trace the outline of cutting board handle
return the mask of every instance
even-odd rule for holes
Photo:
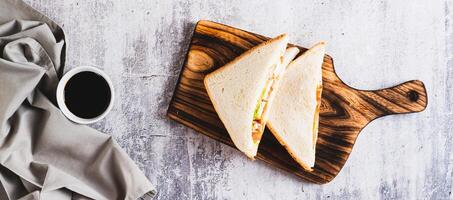
[[[416,80],[411,80],[413,81],[408,81],[393,87],[377,90],[360,90],[359,93],[365,101],[373,107],[375,112],[373,112],[376,116],[374,117],[379,117],[392,114],[399,114],[417,112],[423,111],[427,106],[428,101],[427,96],[426,89],[422,81]]]

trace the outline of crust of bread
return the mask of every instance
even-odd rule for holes
[[[313,171],[312,167],[308,165],[301,159],[297,156],[297,154],[289,145],[278,131],[273,125],[273,121],[269,120],[267,124],[267,126],[271,132],[274,136],[279,142],[288,152],[293,159],[301,166],[306,170],[309,171]],[[315,147],[317,139],[318,128],[319,118],[319,109],[321,102],[321,98],[319,97],[316,102],[317,103],[315,112],[314,121],[314,127],[317,129],[312,133],[313,135],[313,139],[312,141],[314,146],[308,148],[314,148],[314,149],[316,153],[316,149]],[[304,56],[310,56],[310,54],[317,53],[312,50],[312,49],[316,49],[322,47],[320,46],[325,46],[325,42],[320,42],[304,53],[301,57]],[[321,85],[317,85],[322,91],[322,83]],[[300,58],[295,58],[298,59]],[[322,77],[321,80],[322,82]]]

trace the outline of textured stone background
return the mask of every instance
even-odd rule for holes
[[[113,78],[117,93],[115,106],[106,119],[92,126],[115,137],[127,152],[159,190],[158,199],[376,199],[452,199],[453,159],[453,92],[453,0],[438,0],[338,1],[318,0],[268,1],[184,1],[130,0],[126,1],[26,0],[34,7],[48,15],[64,28],[68,39],[68,53],[67,64],[69,68],[81,65],[97,65]],[[349,160],[337,178],[330,183],[322,186],[306,183],[282,171],[275,169],[260,161],[251,162],[237,151],[210,139],[168,119],[165,114],[177,80],[194,24],[200,19],[212,20],[271,36],[284,32],[288,32],[293,42],[307,47],[321,39],[328,41],[328,52],[335,60],[337,72],[348,85],[364,89],[375,89],[391,86],[410,79],[420,79],[426,84],[429,95],[429,106],[423,113],[386,117],[375,121],[364,129]]]

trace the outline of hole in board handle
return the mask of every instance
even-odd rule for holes
[[[419,99],[419,95],[416,91],[412,90],[410,90],[407,94],[408,97],[410,101],[415,102]]]

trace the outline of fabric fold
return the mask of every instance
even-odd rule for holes
[[[0,0],[0,199],[139,199],[151,199],[155,193],[155,189],[141,171],[111,136],[107,135],[89,127],[70,122],[55,105],[55,90],[64,67],[65,47],[63,31],[53,22],[46,17],[40,14],[19,0]]]

